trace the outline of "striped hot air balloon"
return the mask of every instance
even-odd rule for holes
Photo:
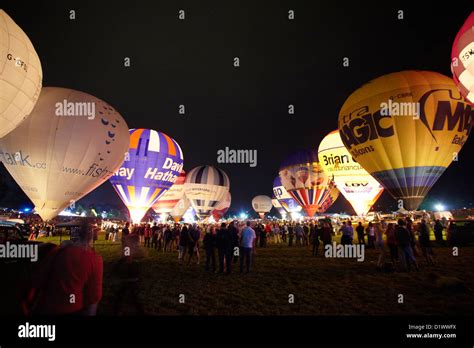
[[[163,133],[148,129],[130,129],[130,147],[124,162],[120,168],[110,180],[117,193],[129,210],[131,219],[135,223],[139,223],[148,210],[178,179],[183,167],[183,154],[181,148],[175,140]]]
[[[319,210],[320,213],[323,213],[327,211],[337,199],[339,196],[340,192],[336,186],[334,180],[331,180],[328,186],[329,188],[321,200],[321,202]]]
[[[182,198],[184,195],[184,184],[186,176],[185,171],[183,170],[175,183],[171,187],[171,188],[162,195],[154,204],[152,208],[156,213],[161,215],[164,221],[168,215]]]
[[[185,195],[190,201],[193,208],[200,219],[204,219],[209,217],[219,201],[221,201],[229,191],[230,185],[230,181],[226,173],[220,169],[208,165],[206,166],[200,166],[193,169],[188,173],[184,186]]]
[[[453,74],[453,78],[461,93],[471,104],[474,104],[474,10],[459,31],[452,46],[451,65],[451,69]]]
[[[219,201],[212,212],[212,215],[216,222],[217,221],[218,221],[223,217],[230,207],[231,203],[231,196],[230,192],[228,192],[221,201]]]
[[[287,213],[298,213],[303,209],[292,197],[287,191],[284,187],[279,176],[276,176],[273,182],[273,192],[275,197],[278,201],[280,205],[285,211]]]
[[[318,155],[316,150],[303,150],[293,154],[289,157],[281,164],[279,174],[282,183],[284,187],[292,197],[306,212],[310,218],[319,210],[321,205],[326,197],[329,189],[329,178],[322,169],[318,162]]]
[[[439,73],[428,71],[402,71],[379,77],[367,83],[350,95],[341,108],[339,115],[339,130],[342,141],[353,158],[370,174],[407,210],[416,210],[432,187],[450,164],[457,156],[469,136],[474,118],[474,109],[463,100],[452,79]]]

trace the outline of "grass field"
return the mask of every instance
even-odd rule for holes
[[[102,255],[104,260],[104,294],[99,310],[100,315],[130,314],[165,315],[407,315],[411,314],[434,315],[474,315],[474,272],[472,267],[474,259],[474,247],[461,248],[458,257],[452,256],[452,248],[434,248],[436,256],[436,266],[429,267],[420,254],[418,260],[422,271],[407,273],[400,272],[383,273],[376,270],[377,251],[366,249],[365,262],[358,262],[354,259],[325,259],[321,251],[319,257],[313,257],[306,247],[289,247],[285,245],[272,245],[265,249],[258,248],[253,273],[240,275],[237,267],[232,275],[211,274],[204,272],[204,258],[201,252],[201,264],[179,265],[176,251],[165,253],[146,248],[143,257],[135,259],[133,266],[139,279],[134,288],[126,285],[128,292],[120,293],[123,278],[117,265],[121,251],[120,244],[99,240],[95,246],[96,251]],[[403,295],[404,304],[398,303],[399,293]],[[116,312],[114,305],[118,301],[121,305],[120,310]],[[289,294],[294,295],[294,304],[289,303]],[[185,303],[178,302],[182,293]]]

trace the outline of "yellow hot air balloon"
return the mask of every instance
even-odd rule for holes
[[[469,105],[465,102],[451,79],[436,72],[422,71],[404,71],[386,75],[373,80],[354,92],[345,102],[339,113],[339,129],[342,141],[355,160],[383,185],[385,189],[407,209],[415,211],[433,185],[457,155],[466,141],[472,126],[474,112]]]
[[[39,58],[31,42],[27,36],[22,30],[4,11],[0,9],[0,138],[6,135],[20,124],[31,112],[40,94],[42,83],[42,71]]]
[[[0,140],[0,158],[8,171],[34,204],[36,212],[45,220],[53,218],[64,209],[109,179],[122,163],[129,146],[129,138],[128,126],[120,114],[109,105],[97,98],[82,92],[61,88],[45,87],[42,91],[37,103],[30,116],[14,130]]]
[[[381,195],[383,188],[378,181],[374,178],[356,161],[353,158],[344,145],[337,129],[327,135],[320,144],[318,150],[318,155],[319,161],[324,170],[329,176],[333,178],[338,189],[352,206],[357,215],[363,215],[367,213],[375,202]]]

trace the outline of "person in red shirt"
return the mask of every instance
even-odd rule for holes
[[[30,314],[49,315],[95,315],[102,296],[103,266],[102,257],[94,252],[90,246],[93,239],[95,227],[85,219],[81,227],[73,227],[71,234],[71,240],[65,242],[51,251],[41,263],[34,277],[28,301],[34,304],[30,306]]]

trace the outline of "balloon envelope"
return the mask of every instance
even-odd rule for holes
[[[190,202],[186,197],[187,196],[183,196],[175,206],[170,213],[171,217],[176,221],[174,222],[179,222],[186,212],[190,207],[191,203]]]
[[[212,212],[212,214],[213,218],[217,221],[223,217],[230,207],[231,205],[231,196],[230,192],[228,192],[221,201],[220,201],[216,204],[215,208]]]
[[[292,213],[301,212],[302,208],[292,197],[287,191],[282,184],[279,176],[276,176],[273,182],[273,192],[275,197],[278,201],[280,206],[288,213]]]
[[[167,191],[155,202],[153,206],[153,210],[158,214],[167,214],[171,212],[176,205],[184,195],[184,183],[186,175],[184,170],[183,170],[175,183],[171,187],[168,191]]]
[[[211,214],[218,202],[222,200],[229,191],[230,187],[230,181],[226,173],[220,169],[212,166],[200,166],[191,170],[187,175],[184,187],[186,197],[190,200],[191,204],[199,218],[202,219],[208,218]]]
[[[11,175],[34,204],[36,212],[46,221],[59,214],[63,209],[72,204],[107,180],[122,163],[129,144],[128,127],[121,115],[108,104],[97,98],[82,92],[62,88],[44,87],[37,103],[30,116],[14,130],[0,140],[0,158]],[[76,111],[83,110],[86,104],[90,111],[94,109],[94,116],[86,116]],[[65,102],[70,106],[69,113],[63,114],[58,106]]]
[[[383,191],[383,188],[378,181],[369,174],[359,163],[354,160],[352,156],[347,150],[342,141],[338,129],[328,134],[319,145],[318,152],[319,161],[324,170],[334,181],[338,189],[353,207],[357,215],[363,215],[367,213]]]
[[[39,97],[42,85],[42,70],[39,58],[31,42],[27,36],[22,30],[4,11],[0,9],[0,138],[4,136],[17,127],[31,112]]]
[[[462,148],[470,132],[474,115],[470,105],[463,101],[456,87],[451,79],[438,73],[426,71],[403,71],[380,77],[366,84],[356,91],[346,100],[339,113],[339,129],[342,141],[355,160],[375,178],[379,181],[394,198],[402,200],[406,209],[415,210],[428,192]]]
[[[458,33],[453,44],[451,59],[451,69],[453,74],[453,78],[461,93],[471,104],[474,104],[474,10],[468,18]]]
[[[285,219],[287,214],[286,210],[284,209],[278,200],[274,196],[272,199],[272,204],[273,206],[278,212],[283,219]]]
[[[117,193],[129,210],[131,219],[135,223],[139,223],[149,209],[178,179],[183,167],[183,153],[178,143],[167,135],[163,133],[148,129],[130,129],[130,147],[127,155],[121,167],[115,172],[110,181]]]
[[[264,214],[270,212],[273,206],[271,198],[267,196],[263,195],[258,195],[252,199],[252,206],[255,211],[259,214],[262,219],[264,215]]]
[[[284,187],[293,198],[306,212],[309,217],[312,217],[319,209],[323,199],[327,197],[328,191],[329,178],[318,163],[317,150],[303,150],[293,154],[289,157],[281,164],[279,174],[282,183]]]

